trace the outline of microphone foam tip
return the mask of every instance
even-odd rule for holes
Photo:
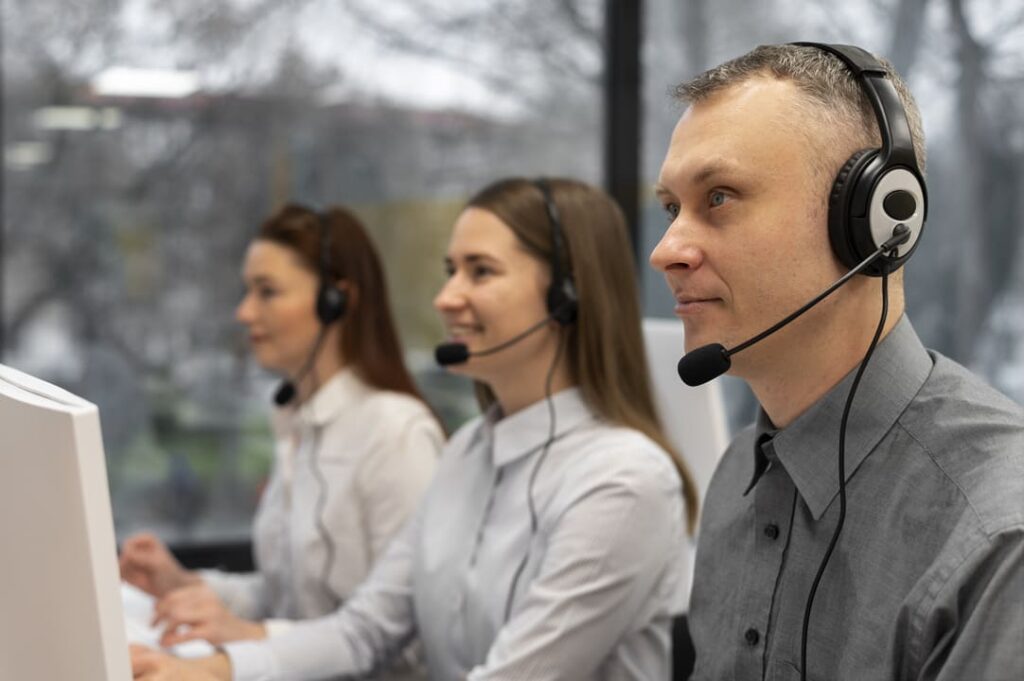
[[[693,387],[699,386],[725,373],[731,367],[731,360],[721,344],[716,343],[699,347],[683,356],[678,362],[677,369],[679,376],[686,385]]]
[[[447,366],[466,362],[469,358],[470,354],[466,345],[462,343],[443,343],[435,347],[435,359],[438,364],[442,366]]]

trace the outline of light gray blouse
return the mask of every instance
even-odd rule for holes
[[[576,388],[554,396],[555,436],[544,455],[550,424],[548,403],[543,400],[504,419],[495,410],[463,427],[446,446],[440,468],[420,507],[352,598],[337,613],[297,624],[284,634],[263,640],[225,645],[238,681],[330,678],[371,673],[416,633],[422,638],[432,679],[530,679],[667,679],[670,672],[672,616],[683,608],[688,570],[683,503],[679,478],[667,454],[638,431],[603,424],[588,408]]]

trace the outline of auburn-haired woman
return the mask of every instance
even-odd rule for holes
[[[406,368],[392,318],[380,258],[366,231],[352,213],[338,206],[321,213],[293,204],[284,207],[264,223],[246,251],[242,274],[246,290],[235,316],[247,329],[253,356],[261,366],[285,378],[275,397],[276,463],[256,516],[253,535],[256,572],[242,575],[184,569],[157,538],[146,533],[126,540],[119,560],[123,578],[158,598],[156,616],[166,625],[163,646],[201,637],[215,644],[279,635],[301,620],[328,615],[349,599],[416,506],[433,474],[443,439],[443,430],[418,392]]]
[[[642,341],[632,254],[623,217],[614,202],[598,189],[573,181],[511,179],[489,186],[473,197],[455,224],[445,260],[449,278],[434,301],[452,341],[438,350],[439,360],[477,381],[485,413],[459,430],[446,445],[437,475],[413,517],[351,600],[335,613],[261,642],[228,644],[219,655],[194,663],[195,678],[248,679],[318,679],[367,674],[412,636],[420,636],[432,679],[666,679],[670,676],[671,618],[685,592],[684,544],[697,502],[684,464],[665,439],[655,417]],[[133,660],[139,677],[165,669],[184,671],[185,665],[142,652]]]

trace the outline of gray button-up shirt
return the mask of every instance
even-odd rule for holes
[[[549,433],[548,405],[543,401],[506,418],[478,420],[461,429],[446,447],[437,475],[412,520],[381,557],[368,579],[342,609],[328,617],[298,623],[285,634],[262,641],[226,645],[238,681],[333,678],[370,672],[415,632],[422,640],[432,679],[446,681],[599,679],[664,681],[670,673],[670,620],[684,602],[687,551],[681,483],[667,454],[638,431],[607,425],[590,411],[576,388],[555,395],[556,436],[545,458],[541,459]],[[531,530],[530,499],[536,511],[537,529]]]
[[[844,529],[817,592],[809,629],[808,678],[818,680],[951,680],[1018,681],[1024,678],[1024,411],[946,357],[925,351],[908,320],[903,318],[878,347],[864,375],[849,418],[846,447],[847,513]],[[709,487],[699,535],[690,620],[697,656],[694,680],[799,679],[801,629],[808,592],[837,522],[839,510],[837,453],[840,419],[852,379],[852,374],[786,428],[775,432],[762,413],[758,423],[738,436],[724,456]]]

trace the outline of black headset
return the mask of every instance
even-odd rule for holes
[[[540,191],[543,197],[552,235],[551,280],[546,296],[546,305],[550,318],[562,326],[572,324],[576,319],[578,311],[578,296],[571,276],[564,272],[562,266],[562,254],[566,250],[560,216],[552,195],[550,183],[546,178],[539,178],[532,181]],[[538,530],[538,519],[533,500],[533,487],[540,470],[556,438],[556,414],[551,394],[551,380],[563,347],[560,341],[545,382],[545,396],[549,411],[549,431],[548,436],[530,473],[527,485],[527,503],[530,520],[530,535],[526,550],[513,575],[506,598],[503,622],[507,623],[511,616],[512,605],[519,581],[530,558],[530,544]]]
[[[898,94],[885,68],[872,54],[856,46],[798,42],[792,45],[812,47],[834,55],[847,66],[869,99],[877,120],[882,140],[881,149],[863,149],[853,154],[842,167],[834,181],[829,199],[828,222],[830,240],[834,253],[846,267],[852,268],[868,257],[892,236],[896,224],[904,224],[911,230],[911,236],[892,257],[881,258],[861,272],[873,276],[881,276],[886,268],[890,272],[903,265],[915,249],[924,226],[927,210],[927,196],[925,182],[917,160],[908,119]]]
[[[337,286],[331,275],[330,258],[330,232],[326,214],[316,211],[312,211],[319,227],[318,289],[315,304],[315,313],[321,326],[320,331],[304,365],[295,380],[286,379],[279,385],[272,398],[274,403],[279,406],[287,405],[295,399],[297,392],[296,384],[305,377],[311,369],[326,334],[327,327],[344,316],[347,306],[347,293]]]
[[[316,300],[316,315],[322,325],[326,326],[344,317],[347,305],[347,295],[345,291],[337,286],[331,275],[330,257],[331,251],[331,240],[327,213],[315,212],[320,231],[319,266],[319,285]]]
[[[561,221],[557,205],[554,201],[549,181],[545,178],[539,178],[532,181],[542,194],[551,230],[552,249],[551,262],[551,281],[546,294],[546,306],[551,319],[563,326],[569,325],[575,321],[578,311],[578,296],[570,274],[563,271],[562,262],[563,254],[566,250]]]
[[[841,168],[834,181],[830,195],[828,220],[830,240],[833,250],[842,263],[853,271],[896,236],[898,229],[910,235],[903,243],[861,270],[865,274],[882,277],[882,312],[871,343],[855,374],[844,408],[840,427],[838,473],[840,506],[837,524],[810,588],[805,606],[800,641],[800,679],[808,679],[808,638],[812,608],[818,586],[833,553],[844,525],[846,511],[845,444],[847,419],[861,378],[880,339],[888,312],[888,274],[905,263],[916,247],[925,221],[927,206],[926,186],[917,161],[907,116],[898,94],[883,65],[869,52],[854,46],[801,42],[793,44],[819,49],[837,57],[847,66],[869,99],[877,119],[882,139],[882,148],[860,150],[852,155]]]

